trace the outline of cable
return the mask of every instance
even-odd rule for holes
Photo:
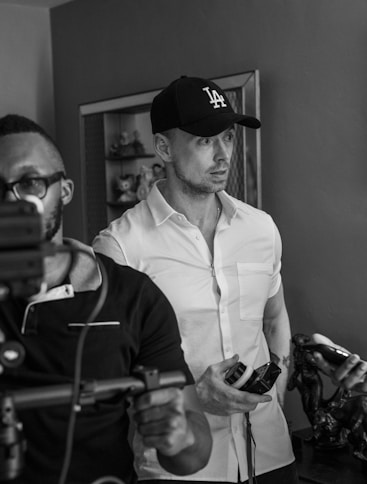
[[[97,301],[93,309],[88,317],[79,337],[77,347],[75,360],[73,389],[67,433],[65,452],[59,480],[59,484],[65,484],[70,465],[73,445],[74,431],[75,429],[76,415],[79,410],[78,403],[81,380],[82,360],[84,344],[90,326],[88,325],[93,321],[100,311],[105,301],[107,295],[108,285],[107,272],[100,258],[96,255],[102,275],[102,283],[100,293]],[[86,250],[78,248],[79,249],[71,249],[71,252],[82,252],[86,254],[94,260],[92,254]]]

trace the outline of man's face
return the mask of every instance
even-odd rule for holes
[[[178,129],[174,131],[170,142],[172,161],[172,168],[177,179],[179,179],[183,188],[193,193],[214,193],[224,189],[226,186],[229,172],[230,162],[233,150],[234,134],[234,128],[231,127],[225,131],[215,136],[209,137],[198,137]]]
[[[7,182],[17,181],[23,177],[27,177],[48,176],[60,170],[60,165],[52,155],[45,140],[37,133],[20,133],[0,137],[0,176]],[[63,184],[64,180],[60,180],[49,186],[45,197],[41,200],[44,210],[43,220],[46,240],[53,240],[57,234],[61,233],[62,216],[63,208]],[[15,196],[10,190],[5,195],[5,200],[12,201],[16,200]]]

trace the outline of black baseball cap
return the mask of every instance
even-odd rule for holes
[[[216,83],[201,78],[182,76],[174,81],[157,95],[153,100],[150,113],[153,134],[175,128],[180,129],[196,136],[208,137],[217,135],[236,123],[254,129],[260,128],[261,124],[257,118],[235,112],[232,107],[224,91]]]

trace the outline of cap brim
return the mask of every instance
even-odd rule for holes
[[[237,124],[254,129],[260,128],[261,124],[257,118],[245,115],[234,113],[218,113],[217,115],[204,118],[194,123],[188,125],[180,126],[180,129],[193,135],[202,137],[203,136],[207,137],[214,136],[224,131],[234,124]]]

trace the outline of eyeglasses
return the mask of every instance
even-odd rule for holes
[[[10,190],[15,196],[19,200],[25,199],[28,196],[33,195],[42,200],[46,196],[49,186],[55,183],[65,176],[63,172],[59,171],[49,176],[43,176],[31,177],[25,176],[19,180],[13,182],[7,183],[0,176],[0,200],[4,200],[6,192]]]

